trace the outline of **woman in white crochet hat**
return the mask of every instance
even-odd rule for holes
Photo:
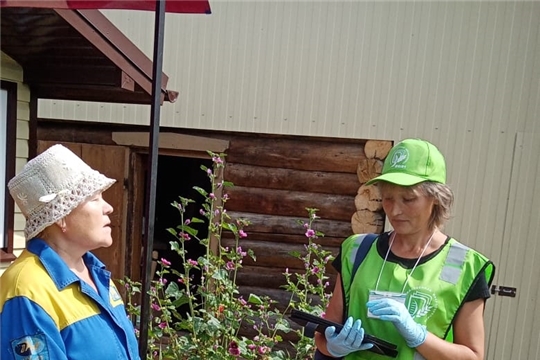
[[[137,342],[134,329],[127,316],[121,297],[104,265],[89,251],[111,245],[112,241],[109,215],[114,209],[102,198],[102,192],[109,188],[115,181],[92,169],[71,151],[62,145],[55,145],[28,162],[21,172],[7,183],[10,193],[26,218],[25,234],[27,241],[27,247],[16,261],[2,274],[0,294],[0,330],[1,342],[0,359],[139,359]]]

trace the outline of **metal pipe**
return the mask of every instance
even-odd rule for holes
[[[141,303],[140,333],[139,340],[139,352],[141,359],[145,360],[148,349],[148,333],[150,317],[150,298],[148,294],[153,276],[151,271],[155,216],[155,208],[157,173],[158,168],[159,136],[162,74],[164,35],[165,11],[165,0],[162,1],[156,0],[155,20],[154,29],[154,45],[152,79],[153,79],[152,90],[152,101],[151,105],[149,145],[148,168],[146,188],[145,230],[143,238],[143,267],[144,271],[142,280]]]

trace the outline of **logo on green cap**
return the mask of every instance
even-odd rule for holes
[[[406,168],[406,162],[408,161],[409,157],[409,153],[408,149],[401,147],[403,148],[400,148],[395,151],[391,160],[390,167],[393,168],[402,169]]]

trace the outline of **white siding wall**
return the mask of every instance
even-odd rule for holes
[[[269,133],[399,140],[406,137],[422,137],[435,143],[447,157],[449,182],[456,194],[455,214],[446,231],[489,256],[499,265],[509,260],[505,252],[508,246],[526,246],[525,240],[512,238],[508,219],[518,219],[529,231],[540,222],[539,208],[526,206],[533,199],[525,196],[512,200],[510,191],[515,185],[514,162],[521,139],[518,133],[540,134],[540,3],[533,1],[430,1],[408,2],[364,1],[211,1],[213,15],[167,14],[164,71],[171,77],[168,88],[180,91],[178,102],[163,106],[161,122],[165,126]],[[48,101],[40,103],[40,116],[45,117],[139,124],[149,123],[149,107]],[[106,15],[151,58],[154,14],[145,12],[107,11]],[[515,282],[527,268],[500,265],[495,282],[500,285],[517,286],[519,293],[529,287],[537,288],[537,282]],[[509,307],[499,304],[510,299],[495,298],[488,307],[488,326],[498,326],[500,316],[512,317]],[[502,324],[490,342],[489,359],[518,359],[513,356],[499,357],[494,351],[495,342],[504,342]],[[530,341],[530,352],[522,353],[520,359],[539,358],[538,341]],[[522,254],[529,259],[520,264],[539,263],[540,254],[535,248]],[[527,321],[519,334],[539,334]],[[523,190],[533,194],[540,184],[536,177],[528,180],[534,187]],[[538,169],[540,155],[531,150],[530,161]],[[505,331],[514,331],[515,323],[504,327]],[[540,324],[538,312],[531,320]]]
[[[1,61],[0,65],[1,69],[0,76],[2,80],[13,82],[17,83],[17,125],[16,164],[16,173],[18,173],[26,163],[28,159],[29,120],[30,118],[30,92],[28,87],[22,83],[23,79],[23,70],[16,62],[3,53],[1,53]],[[15,205],[14,232],[14,252],[17,257],[25,246],[24,231],[25,220],[19,208]],[[9,264],[10,263],[0,263],[0,275]],[[10,196],[8,192],[7,196]]]

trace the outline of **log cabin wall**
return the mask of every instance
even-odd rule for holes
[[[316,241],[337,256],[341,242],[353,233],[382,232],[383,218],[380,198],[375,187],[364,187],[363,183],[380,172],[382,161],[392,145],[388,142],[279,136],[248,135],[250,136],[232,136],[227,154],[224,179],[232,182],[235,186],[226,189],[229,199],[225,206],[230,216],[249,220],[251,224],[247,229],[248,237],[240,241],[243,249],[252,248],[257,260],[245,259],[243,268],[239,273],[237,279],[243,293],[266,294],[279,301],[282,308],[287,305],[290,295],[280,287],[286,283],[283,273],[288,268],[291,272],[304,270],[304,264],[289,254],[293,251],[305,252],[304,246],[308,241],[304,234],[305,230],[296,220],[308,220],[307,208],[316,208],[320,217],[315,223],[315,229],[326,235]],[[224,246],[234,246],[234,240],[231,235],[224,234]],[[335,271],[329,265],[327,269],[332,287],[335,279]]]

